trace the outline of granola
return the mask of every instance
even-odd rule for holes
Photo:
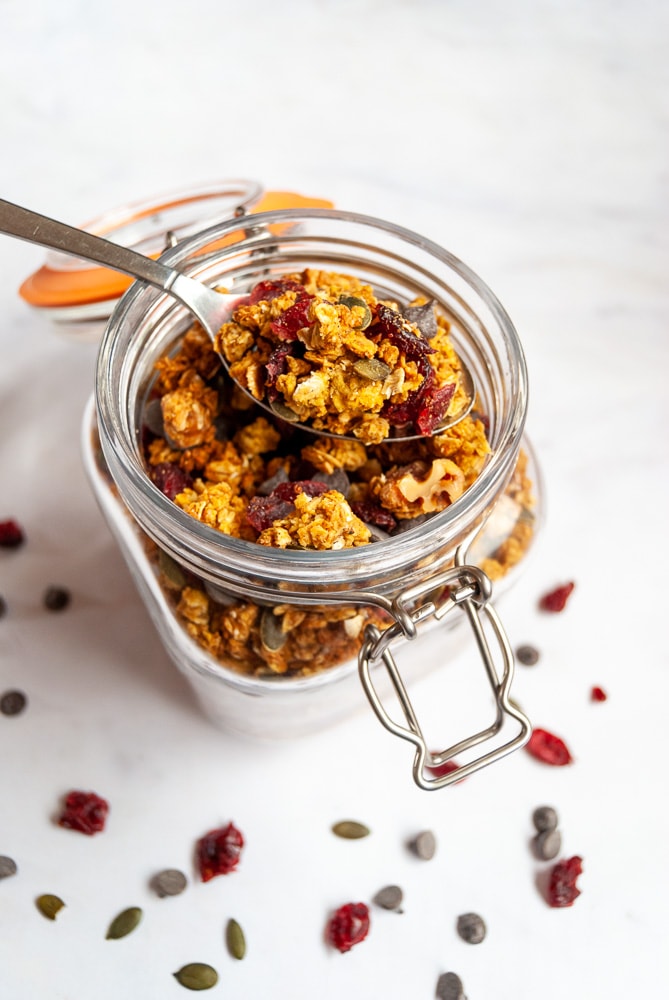
[[[216,346],[229,359],[234,379],[245,373],[247,387],[279,397],[303,419],[308,414],[315,426],[356,434],[357,440],[309,434],[282,420],[263,416],[226,375],[215,347],[196,322],[182,338],[175,352],[158,360],[142,433],[144,457],[151,478],[182,511],[218,532],[264,546],[332,551],[363,546],[400,532],[455,503],[481,473],[490,452],[484,419],[473,411],[450,429],[411,441],[386,439],[389,422],[425,412],[431,420],[446,397],[460,408],[463,390],[458,381],[458,360],[448,340],[448,325],[427,302],[414,303],[403,317],[394,304],[377,301],[371,288],[352,277],[310,270],[256,287],[221,331]],[[308,675],[357,654],[367,623],[384,628],[389,623],[380,610],[334,604],[308,608],[286,605],[266,607],[219,592],[183,570],[154,546],[151,550],[165,593],[190,636],[212,655],[237,670],[258,675]],[[524,513],[481,564],[493,579],[502,576],[522,557],[532,538],[532,499],[525,458],[521,456],[506,495]],[[430,338],[420,332],[415,317],[430,331]]]

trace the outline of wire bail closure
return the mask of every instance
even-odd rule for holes
[[[509,700],[509,693],[514,671],[514,658],[508,639],[498,616],[491,604],[492,583],[479,567],[465,564],[462,549],[457,550],[453,567],[401,593],[391,604],[395,622],[383,632],[371,624],[366,627],[365,640],[359,654],[358,664],[361,682],[371,706],[380,722],[393,734],[413,744],[416,749],[413,766],[414,781],[423,790],[434,790],[457,782],[524,745],[531,734],[531,724],[522,711]],[[439,620],[455,608],[460,608],[468,617],[494,698],[496,715],[490,726],[437,753],[429,751],[419,722],[390,648],[391,642],[400,637],[415,639],[420,624],[431,618]],[[502,728],[506,716],[519,723],[519,732],[514,738],[489,750],[473,760],[446,774],[430,776],[429,769],[438,768],[462,752],[494,739]],[[371,668],[380,661],[385,665],[406,721],[406,726],[396,723],[384,708],[371,677]],[[500,679],[484,628],[483,617],[490,626],[499,647],[502,666]],[[416,607],[416,602],[429,595],[430,599]]]

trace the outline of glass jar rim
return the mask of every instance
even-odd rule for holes
[[[113,388],[105,377],[119,332],[154,305],[171,297],[136,281],[115,308],[106,329],[100,349],[96,383],[97,419],[106,432],[109,465],[123,465],[134,497],[133,513],[149,524],[155,514],[172,520],[175,532],[186,533],[190,555],[205,578],[220,577],[222,552],[229,559],[243,561],[245,574],[282,583],[288,597],[290,585],[302,591],[306,581],[318,581],[323,585],[338,585],[398,573],[409,558],[442,545],[465,512],[475,518],[489,506],[491,495],[502,489],[512,471],[522,435],[527,409],[527,370],[521,343],[512,321],[492,290],[470,267],[444,248],[411,230],[371,216],[334,209],[284,209],[254,214],[251,219],[234,219],[207,228],[164,252],[159,260],[195,277],[205,268],[203,257],[184,267],[185,258],[214,245],[220,246],[226,236],[250,226],[277,232],[282,227],[307,221],[359,226],[371,233],[382,233],[418,249],[459,277],[485,305],[508,343],[514,391],[502,432],[486,465],[461,498],[426,521],[384,541],[349,549],[321,551],[273,548],[226,535],[188,516],[156,488],[144,471],[129,427],[124,441],[113,434]],[[221,246],[217,259],[223,260],[228,249],[240,250],[243,240]],[[162,535],[158,543],[175,552],[171,539]]]

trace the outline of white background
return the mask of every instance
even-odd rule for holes
[[[383,731],[367,708],[336,729],[298,742],[260,745],[222,735],[204,720],[157,638],[82,474],[78,439],[82,409],[92,389],[96,348],[65,340],[17,297],[18,285],[44,261],[41,249],[0,237],[0,517],[20,519],[29,539],[21,551],[0,553],[0,588],[9,610],[0,623],[0,690],[21,687],[31,699],[23,716],[0,719],[0,853],[16,858],[19,874],[0,883],[0,996],[9,1000],[186,997],[171,974],[187,961],[209,961],[221,974],[213,998],[431,998],[440,972],[457,971],[470,1000],[536,1000],[659,997],[667,987],[665,712],[669,693],[666,623],[669,97],[669,11],[660,0],[586,0],[282,2],[89,2],[0,0],[0,196],[76,224],[118,204],[193,183],[243,175],[397,222],[440,242],[479,272],[510,311],[525,346],[531,378],[530,435],[542,461],[547,497],[546,528],[524,575],[502,604],[512,642],[534,642],[543,652],[539,666],[518,669],[514,695],[535,722],[564,736],[576,757],[570,768],[547,768],[520,752],[458,786],[428,795],[412,786],[410,749]],[[532,809],[547,802],[560,811],[564,855],[583,856],[582,895],[571,909],[551,910],[535,886],[541,866],[530,851]],[[327,914],[346,900],[368,900],[388,881],[402,884],[407,898],[403,916],[374,909],[369,940],[343,957],[322,941]],[[232,819],[245,831],[247,846],[238,873],[203,885],[192,880],[192,848],[202,832]],[[107,831],[92,839],[58,828],[53,821],[60,798],[70,788],[93,788],[112,802]],[[419,701],[468,700],[476,665],[466,653],[416,686]],[[146,887],[152,874],[166,865],[184,868],[192,882],[179,898],[159,900]],[[539,594],[571,578],[577,587],[564,615],[548,617],[535,608]],[[121,942],[104,941],[108,921],[130,904],[145,909],[139,930]],[[455,934],[456,916],[472,909],[485,916],[489,936],[476,948]],[[246,930],[249,955],[239,964],[226,954],[222,929],[232,915]],[[423,827],[436,831],[439,852],[429,864],[411,857],[404,842]],[[58,617],[41,610],[41,592],[52,582],[72,589],[73,605]],[[340,842],[329,832],[330,823],[351,816],[374,831],[364,842]],[[68,904],[53,924],[38,914],[33,901],[42,892],[57,892]],[[593,683],[608,690],[607,703],[589,702]]]

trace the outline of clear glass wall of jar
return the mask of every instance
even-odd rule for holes
[[[477,571],[455,570],[477,535],[480,556],[495,556],[481,549],[487,531],[495,550],[515,533],[524,539],[513,561],[519,562],[529,545],[539,509],[537,470],[525,467],[521,444],[527,405],[527,375],[521,346],[511,321],[487,286],[459,260],[422,237],[385,222],[343,212],[298,210],[262,214],[213,227],[167,251],[161,260],[199,279],[241,294],[260,281],[311,267],[354,275],[373,286],[377,297],[405,303],[422,294],[435,300],[450,322],[452,343],[473,374],[478,394],[477,408],[486,415],[491,454],[479,476],[454,504],[398,536],[358,548],[324,552],[266,547],[219,533],[180,510],[151,483],[142,458],[141,427],[156,360],[173,350],[192,321],[185,308],[163,293],[138,284],[128,291],[114,312],[101,345],[96,380],[96,418],[88,413],[84,426],[84,451],[94,490],[170,654],[190,680],[207,714],[230,730],[262,736],[286,736],[317,729],[349,712],[359,701],[357,666],[350,654],[353,647],[367,647],[359,669],[370,700],[386,725],[375,694],[382,691],[381,675],[394,656],[375,630],[383,618],[394,641],[409,638],[443,616],[442,629],[463,616],[450,613],[461,598],[468,617],[480,620],[481,609],[490,626],[488,592]],[[266,607],[351,609],[341,618],[352,640],[345,663],[333,662],[310,676],[250,675],[197,641],[174,608],[179,572],[196,581],[215,606],[240,601]],[[502,652],[503,672],[490,685],[496,690],[496,723],[483,736],[475,734],[472,747],[499,733],[505,714],[518,724],[518,735],[462,767],[473,770],[522,743],[529,733],[529,723],[507,700],[513,662],[493,620],[492,629]],[[388,727],[415,745],[414,775],[423,787],[435,787],[429,779],[419,779],[427,767],[453,754],[430,755],[423,746],[410,709],[406,724]],[[91,438],[95,422],[113,490],[96,463]],[[528,480],[533,480],[534,499],[517,501],[524,489],[529,498]],[[496,508],[509,530],[493,528]],[[484,652],[487,672],[497,671]]]

